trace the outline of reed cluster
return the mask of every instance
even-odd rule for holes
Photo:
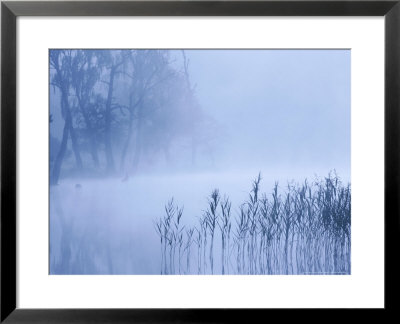
[[[350,274],[351,242],[351,184],[343,185],[336,173],[332,172],[327,177],[310,182],[306,180],[300,184],[289,183],[282,192],[276,182],[270,195],[260,192],[261,174],[254,180],[247,201],[240,204],[234,214],[229,197],[221,195],[216,188],[207,199],[207,207],[199,219],[198,225],[187,229],[182,224],[183,207],[178,207],[172,199],[166,204],[164,216],[154,223],[161,243],[161,274],[336,274]]]

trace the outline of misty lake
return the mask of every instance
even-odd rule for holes
[[[252,181],[257,176],[257,172],[242,171],[233,173],[208,173],[165,175],[142,175],[123,181],[117,178],[105,180],[81,180],[67,179],[57,186],[52,186],[50,190],[50,264],[51,274],[160,274],[161,263],[160,241],[155,229],[155,221],[164,216],[166,203],[173,197],[176,204],[183,208],[182,224],[189,228],[197,225],[207,206],[207,199],[214,188],[219,190],[222,196],[229,196],[232,203],[232,219],[234,223],[239,213],[239,205],[248,199]],[[279,187],[283,192],[287,184],[286,176],[273,174],[262,176],[261,191],[270,196],[275,181],[280,181]],[[290,178],[295,182],[304,182],[304,177],[294,175]],[[218,237],[216,249],[220,249]],[[313,173],[308,179],[313,179]]]
[[[160,243],[154,227],[154,221],[165,214],[164,206],[173,197],[177,204],[184,207],[182,221],[189,226],[194,225],[206,207],[207,198],[213,189],[217,188],[238,204],[246,199],[253,179],[258,173],[223,174],[219,173],[203,173],[194,175],[179,175],[139,176],[123,182],[119,179],[76,181],[70,179],[63,181],[60,185],[51,187],[50,221],[51,231],[51,269],[56,269],[60,266],[60,272],[55,270],[54,273],[108,273],[125,274],[160,274]],[[271,191],[273,183],[265,179],[263,185]],[[69,266],[65,267],[63,259],[68,259]],[[79,257],[84,258],[80,263]],[[84,257],[79,255],[85,253]]]

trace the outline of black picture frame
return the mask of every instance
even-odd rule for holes
[[[381,317],[396,311],[399,282],[398,268],[394,266],[399,255],[399,243],[400,221],[399,217],[400,147],[400,0],[344,1],[325,0],[295,1],[260,0],[256,1],[167,1],[94,1],[2,1],[1,6],[1,314],[0,321],[7,323],[87,323],[91,322],[112,323],[128,323],[157,322],[165,323],[226,322],[235,322],[244,317],[251,322],[265,321],[270,314],[283,311],[268,309],[69,309],[16,309],[16,210],[17,206],[16,195],[17,188],[16,177],[16,138],[17,134],[16,115],[16,20],[17,16],[385,16],[385,179],[385,309],[362,313],[370,319],[385,320]],[[309,318],[309,311],[321,312],[321,310],[293,310],[301,317],[308,318],[312,321],[324,318],[318,316]],[[341,318],[337,310],[324,310],[334,317]],[[347,313],[359,310],[341,310]]]

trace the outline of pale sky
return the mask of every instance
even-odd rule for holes
[[[197,95],[204,110],[225,126],[227,137],[223,147],[228,161],[237,164],[265,164],[271,167],[289,167],[325,169],[337,168],[349,174],[350,170],[350,50],[194,50],[186,52],[190,62],[190,69],[193,82],[197,84]]]

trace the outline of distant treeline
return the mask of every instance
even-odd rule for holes
[[[195,87],[191,83],[189,76],[189,63],[184,51],[175,51],[175,58],[171,58],[171,52],[166,50],[58,50],[50,50],[50,123],[54,123],[55,112],[60,110],[63,122],[62,137],[50,133],[50,178],[52,184],[57,184],[65,167],[65,160],[69,160],[70,168],[81,174],[88,171],[101,175],[116,175],[126,178],[137,170],[144,157],[161,158],[168,162],[171,156],[171,148],[174,142],[181,141],[191,162],[195,163],[197,152],[209,144],[209,139],[213,137],[213,121],[203,113],[195,95]]]

